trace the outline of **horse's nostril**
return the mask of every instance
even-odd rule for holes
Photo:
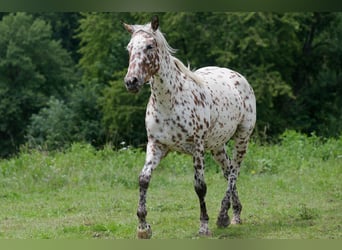
[[[133,92],[138,92],[139,88],[139,81],[137,77],[127,77],[129,78],[125,78],[125,84],[128,91]]]
[[[135,84],[133,85],[137,84],[138,80],[136,77],[133,77],[132,82],[132,84]]]
[[[137,84],[138,80],[136,77],[132,77],[134,78],[125,79],[127,80],[125,82],[127,87],[131,87]]]

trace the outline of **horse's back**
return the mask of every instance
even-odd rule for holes
[[[228,88],[224,88],[227,86],[238,91],[240,96],[244,99],[252,98],[255,102],[254,92],[247,80],[239,73],[233,70],[227,68],[223,68],[219,67],[210,66],[208,67],[204,67],[199,69],[194,72],[201,77],[209,88],[211,87],[220,86],[222,92]]]

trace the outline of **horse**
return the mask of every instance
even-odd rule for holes
[[[139,176],[139,189],[140,193],[137,212],[139,223],[137,229],[137,238],[142,239],[149,239],[152,235],[152,228],[147,222],[146,196],[152,173],[160,162],[171,150],[192,155],[194,171],[194,188],[199,200],[200,210],[200,225],[198,233],[201,236],[212,236],[208,226],[209,217],[207,211],[205,199],[207,188],[204,176],[204,157],[206,152],[210,151],[214,159],[220,166],[227,183],[227,187],[216,223],[219,228],[226,227],[230,224],[241,224],[240,215],[242,208],[238,195],[236,183],[239,174],[240,166],[247,149],[248,144],[256,122],[256,102],[254,92],[244,76],[234,70],[214,66],[204,67],[193,72],[174,56],[175,50],[169,45],[160,29],[158,16],[153,16],[151,22],[144,25],[130,25],[122,22],[125,29],[132,35],[127,47],[129,58],[129,66],[124,80],[126,88],[129,92],[137,93],[146,83],[150,82],[151,95],[146,109],[145,124],[147,133],[146,160]],[[235,141],[232,159],[230,159],[226,151],[226,144],[231,138]],[[233,216],[231,221],[227,213],[232,203]]]

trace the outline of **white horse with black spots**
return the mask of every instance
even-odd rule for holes
[[[129,64],[128,71],[124,79],[127,90],[136,93],[146,82],[150,82],[151,94],[147,107],[145,120],[148,139],[146,161],[139,177],[140,193],[137,215],[139,220],[138,233],[138,238],[151,238],[152,230],[146,219],[146,195],[152,173],[162,159],[171,149],[193,155],[194,177],[194,187],[199,199],[200,207],[200,235],[211,235],[208,225],[209,219],[206,208],[205,197],[207,189],[204,176],[204,155],[206,150],[211,151],[214,158],[221,167],[228,184],[221,206],[217,221],[217,227],[227,227],[230,223],[228,212],[232,202],[233,214],[231,224],[241,223],[240,215],[242,208],[238,195],[236,184],[240,166],[247,149],[248,142],[255,126],[256,116],[256,105],[255,98],[252,88],[244,77],[235,71],[226,68],[214,67],[205,67],[192,72],[179,60],[173,56],[174,50],[170,47],[159,29],[158,17],[154,16],[150,24],[142,25],[130,25],[123,23],[124,27],[131,35],[131,39],[127,47],[129,54]],[[236,141],[232,159],[230,160],[226,152],[226,143],[231,137]]]

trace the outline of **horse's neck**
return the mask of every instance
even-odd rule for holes
[[[152,96],[158,104],[164,106],[164,107],[171,106],[175,95],[179,94],[179,86],[182,84],[178,81],[181,79],[179,70],[177,68],[173,60],[172,56],[163,59],[159,71],[153,78],[151,84],[151,92]]]

